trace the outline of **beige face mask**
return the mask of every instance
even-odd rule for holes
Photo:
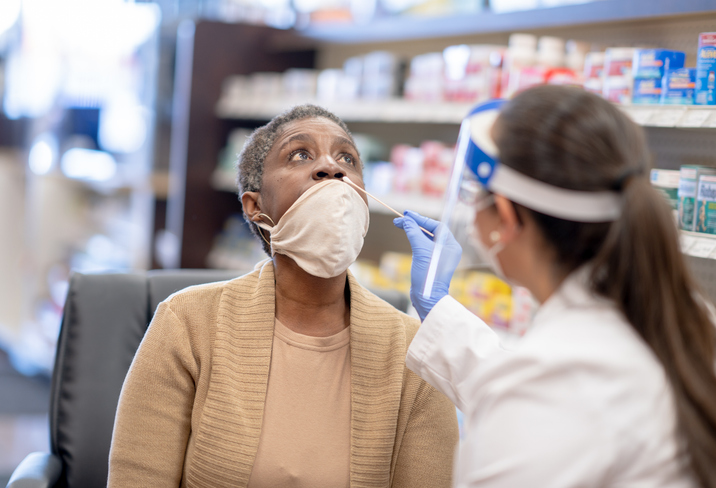
[[[272,255],[283,254],[293,259],[303,270],[312,275],[323,278],[330,278],[340,275],[355,261],[362,247],[369,225],[369,212],[366,203],[350,185],[339,180],[327,180],[313,186],[304,192],[285,213],[273,228],[262,222],[257,222],[258,226],[269,232]]]

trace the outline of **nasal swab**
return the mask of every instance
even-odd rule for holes
[[[369,196],[388,209],[394,213],[399,217],[404,217],[403,215],[382,201],[378,198],[368,192],[353,182],[346,176],[341,179],[349,184],[354,188],[360,191]],[[418,227],[427,234],[432,237],[434,237],[434,234],[420,226]]]

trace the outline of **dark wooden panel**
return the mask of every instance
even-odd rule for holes
[[[286,32],[264,27],[204,21],[198,23],[195,30],[188,144],[187,150],[186,183],[181,261],[181,268],[204,268],[215,236],[228,216],[241,211],[240,204],[236,195],[211,189],[211,175],[216,165],[219,152],[226,142],[227,126],[214,113],[224,79],[230,74],[247,74],[257,71],[270,71],[281,72],[291,67],[314,67],[316,51],[277,51],[273,39],[278,36],[285,40]]]

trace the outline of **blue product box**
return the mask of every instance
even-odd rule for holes
[[[697,59],[697,67],[695,97],[695,103],[699,105],[716,105],[716,32],[702,33],[699,36],[699,45]]]
[[[632,103],[637,104],[659,104],[661,99],[662,87],[662,80],[649,78],[650,79],[634,79],[634,86],[632,98]]]
[[[664,75],[665,70],[679,69],[684,67],[685,59],[685,53],[681,51],[677,51],[662,49],[637,49],[634,54],[633,67],[633,77],[645,79],[662,79]]]
[[[668,104],[693,105],[695,98],[696,74],[696,68],[680,68],[682,69],[667,70],[662,81],[662,88],[660,104]]]

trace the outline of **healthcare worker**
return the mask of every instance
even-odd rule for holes
[[[409,211],[394,223],[406,231],[413,250],[411,298],[423,322],[408,351],[407,366],[450,398],[465,415],[465,434],[455,466],[454,484],[459,487],[716,487],[716,377],[714,373],[715,335],[707,304],[692,279],[680,251],[678,234],[667,202],[649,184],[650,153],[643,131],[617,108],[597,96],[575,88],[544,86],[527,90],[509,102],[495,101],[476,108],[463,124],[441,224]],[[530,328],[511,350],[503,349],[497,336],[487,325],[448,295],[449,281],[460,260],[460,247],[453,238],[462,228],[493,271],[511,283],[528,288],[541,305]],[[421,231],[418,225],[436,234],[434,240]]]

